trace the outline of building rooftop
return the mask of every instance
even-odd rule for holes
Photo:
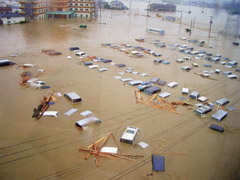
[[[6,13],[8,14],[4,14],[2,17],[2,18],[15,17],[24,17],[24,16],[18,13]]]

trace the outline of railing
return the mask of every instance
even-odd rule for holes
[[[34,12],[33,15],[36,15],[45,14],[45,12]]]
[[[33,9],[44,9],[49,7],[43,6],[41,7],[33,7]]]
[[[94,1],[74,1],[70,0],[72,1],[68,1],[68,3],[88,3],[92,4],[96,2]]]
[[[93,9],[92,11],[73,11],[76,13],[94,13]]]
[[[90,9],[95,7],[93,6],[67,6],[70,8],[90,8]]]

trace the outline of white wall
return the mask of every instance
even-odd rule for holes
[[[11,17],[10,19],[4,18],[2,18],[3,24],[15,24],[20,22],[21,21],[25,21],[25,17]]]

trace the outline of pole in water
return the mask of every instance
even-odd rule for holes
[[[182,16],[182,10],[181,12],[180,22],[180,26],[181,28]]]
[[[210,16],[211,20],[210,21],[209,34],[208,38],[209,36],[210,38],[211,28],[213,21],[212,22],[213,16]]]

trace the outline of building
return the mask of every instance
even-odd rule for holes
[[[17,24],[21,22],[25,22],[25,17],[20,14],[16,13],[8,13],[3,15],[2,15],[1,19],[4,25],[5,24]]]
[[[19,3],[21,4],[22,14],[26,16],[29,19],[36,19],[40,20],[49,17],[56,18],[56,17],[60,18],[65,17],[76,17],[91,18],[96,17],[96,7],[95,3],[97,3],[93,0],[27,0],[20,0]]]
[[[20,9],[23,11],[20,14],[24,15],[27,19],[31,19],[38,20],[44,19],[46,17],[45,12],[49,11],[49,0],[27,0],[29,1],[24,0],[20,0],[19,3],[21,4]]]
[[[97,15],[97,11],[95,7],[97,7],[96,5],[96,1],[92,0],[70,0],[68,3],[69,11],[74,11],[76,17],[87,18],[91,18],[89,19],[96,17]]]
[[[123,10],[128,9],[121,1],[115,0],[113,1],[111,1],[110,4],[110,9],[114,9]]]
[[[0,15],[5,15],[3,14],[11,13],[12,12],[12,8],[10,7],[0,7]]]
[[[176,5],[172,4],[162,4],[152,3],[154,4],[150,4],[150,11],[176,11]]]

